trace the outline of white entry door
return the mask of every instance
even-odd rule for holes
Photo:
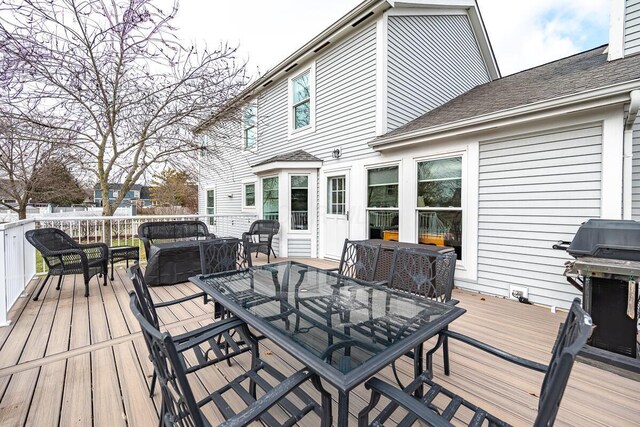
[[[341,255],[344,242],[344,239],[349,237],[349,176],[348,172],[341,172],[327,176],[327,206],[325,214],[324,239],[325,255],[328,258],[339,259]]]

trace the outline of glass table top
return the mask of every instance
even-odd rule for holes
[[[266,328],[295,343],[294,349],[308,352],[345,374],[357,368],[398,341],[423,329],[456,308],[452,306],[381,286],[343,277],[331,272],[295,262],[282,262],[253,268],[245,271],[199,276],[191,280],[233,311],[239,308],[251,314],[245,321],[263,332]]]

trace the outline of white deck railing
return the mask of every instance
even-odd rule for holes
[[[80,243],[104,242],[109,246],[118,246],[127,245],[140,247],[142,257],[144,251],[142,243],[138,238],[137,233],[138,226],[143,222],[156,221],[201,220],[207,224],[211,233],[221,237],[241,237],[242,233],[248,231],[250,224],[257,219],[256,215],[155,215],[151,216],[143,216],[123,217],[119,216],[105,217],[49,217],[36,220],[36,228],[53,227],[62,230]],[[38,262],[37,272],[42,273],[46,272],[46,267],[42,262]]]
[[[142,244],[137,235],[138,226],[143,222],[152,221],[201,220],[207,224],[211,233],[221,237],[241,237],[242,233],[249,230],[250,224],[257,219],[257,215],[164,215],[166,216],[102,217],[71,217],[67,216],[30,219],[0,224],[0,326],[8,325],[7,314],[35,274],[46,273],[46,266],[39,254],[24,238],[26,232],[35,228],[54,227],[62,230],[81,243],[103,242],[110,246],[133,245],[141,248],[141,256],[145,257]]]
[[[36,259],[36,250],[25,240],[24,235],[26,231],[34,229],[36,224],[32,218],[0,225],[0,326],[5,326],[9,324],[7,317],[8,312],[21,295],[29,282],[35,274]]]

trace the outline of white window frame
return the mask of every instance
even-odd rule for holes
[[[216,213],[217,199],[216,201],[217,191],[214,187],[210,187],[205,189],[205,215],[215,215]],[[208,194],[209,196],[209,191],[213,191],[213,213],[209,214],[209,209],[211,209],[209,206],[209,199]],[[209,225],[215,225],[215,219],[213,218],[207,217],[207,219],[206,223]]]
[[[464,263],[468,261],[469,255],[467,249],[468,242],[469,224],[467,220],[468,212],[468,208],[466,201],[468,187],[467,152],[451,152],[437,155],[417,158],[414,159],[413,187],[412,204],[414,211],[414,235],[415,243],[418,243],[419,237],[419,220],[418,216],[420,211],[446,211],[459,210],[462,214],[461,224],[463,228],[461,235],[461,258],[457,263],[457,269],[464,269]],[[424,162],[455,158],[457,157],[461,158],[461,204],[459,208],[441,207],[419,207],[417,202],[418,182],[418,164]]]
[[[246,181],[242,183],[242,205],[244,211],[255,211],[258,200],[258,186],[256,180]],[[246,194],[246,188],[249,184],[254,186],[254,205],[252,206],[247,205]]]
[[[278,182],[277,191],[278,189],[278,221],[281,222],[282,210],[281,204],[282,200],[281,183],[282,179],[280,174],[273,175],[269,175],[261,177],[260,184],[260,199],[261,207],[260,205],[261,218],[265,220],[264,203],[265,200],[264,195],[265,190],[264,184],[264,180],[272,178],[277,178]]]
[[[290,219],[289,228],[290,228],[289,233],[294,234],[310,234],[312,226],[311,197],[312,197],[311,188],[312,178],[310,173],[292,173],[287,173],[288,196],[287,203],[289,207],[288,212],[290,217],[292,213],[292,202],[291,204],[292,190],[291,181],[292,177],[304,176],[308,178],[307,185],[307,229],[303,230],[297,229],[293,229],[291,221]]]
[[[258,106],[256,102],[246,105],[242,110],[242,149],[245,151],[256,152],[258,145]],[[253,108],[255,111],[254,122],[253,126],[247,126],[245,119],[245,113],[248,108]],[[255,129],[255,137],[254,144],[251,148],[247,146],[247,130],[251,129]]]
[[[369,211],[396,211],[398,214],[398,241],[400,241],[400,233],[402,217],[401,215],[402,199],[401,187],[402,181],[402,166],[401,162],[393,162],[389,163],[374,164],[365,166],[365,192],[364,196],[365,216],[365,235],[368,240],[369,237]],[[370,208],[368,205],[368,193],[369,187],[368,174],[370,170],[381,169],[395,167],[398,169],[398,206],[394,208]]]
[[[316,106],[316,65],[314,60],[309,66],[303,67],[297,73],[288,78],[288,135],[290,139],[295,138],[315,132]],[[309,82],[310,98],[309,102],[310,106],[310,123],[306,126],[295,130],[294,120],[293,87],[293,82],[297,77],[309,71]]]

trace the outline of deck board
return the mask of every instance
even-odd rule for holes
[[[0,329],[0,426],[53,426],[66,425],[121,426],[156,426],[159,396],[149,399],[147,385],[153,370],[137,322],[129,310],[129,292],[133,287],[123,268],[117,268],[115,280],[104,287],[96,277],[90,283],[90,298],[84,298],[84,286],[81,277],[66,277],[61,291],[56,290],[57,278],[48,283],[39,301],[30,301],[44,277],[33,280],[26,291],[28,297],[20,298],[9,314],[11,325]],[[450,345],[452,375],[443,376],[441,354],[437,354],[434,361],[434,373],[438,382],[516,425],[530,425],[535,416],[542,374],[513,366],[453,340]],[[548,308],[523,305],[512,301],[455,290],[453,295],[467,311],[451,328],[508,351],[544,363],[548,362],[552,345],[565,313],[551,313]],[[640,407],[637,403],[640,387],[639,382],[578,362],[575,366],[556,421],[557,426],[594,425],[634,426],[640,418]],[[160,321],[174,334],[211,322],[212,304],[203,305],[200,298],[159,311]],[[225,363],[209,368],[193,377],[195,394],[203,395],[248,369],[250,356],[246,354],[233,361],[231,368]],[[261,356],[287,376],[302,368],[297,360],[266,340],[261,342]],[[160,301],[186,296],[199,291],[194,285],[187,283],[173,286],[153,288],[152,295]],[[368,403],[369,393],[360,385],[351,396],[350,423],[355,424],[357,413]],[[413,371],[408,360],[401,359],[397,366],[402,380],[407,381]],[[221,414],[211,406],[205,411],[214,424],[222,419]],[[305,426],[318,425],[318,417],[310,414],[298,424]],[[378,374],[386,381],[394,382],[392,370],[387,368]],[[318,393],[311,384],[305,384],[303,389],[317,399]],[[328,261],[311,260],[325,267],[335,265]],[[230,398],[231,405],[241,408],[238,397]],[[334,417],[337,412],[334,389],[326,386],[334,398]]]

